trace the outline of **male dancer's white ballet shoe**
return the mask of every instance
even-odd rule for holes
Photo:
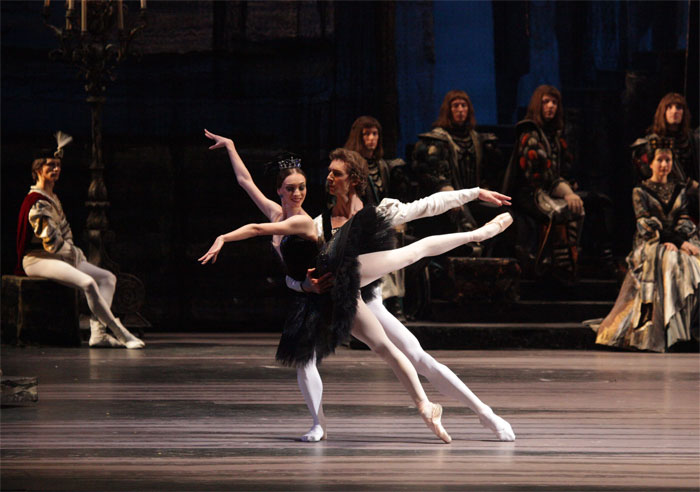
[[[327,438],[327,433],[324,427],[318,424],[313,426],[308,432],[301,437],[301,442],[316,442],[328,439]]]
[[[115,338],[106,331],[107,327],[96,319],[91,318],[89,322],[91,334],[89,341],[89,347],[94,348],[125,348],[124,344]]]
[[[450,436],[441,424],[441,418],[443,411],[441,404],[433,403],[427,400],[426,400],[418,404],[418,409],[425,423],[432,432],[446,443],[451,443],[452,440]]]
[[[141,349],[145,347],[145,343],[143,341],[136,337],[127,330],[118,318],[115,318],[115,326],[110,326],[111,331],[112,331],[117,339],[122,342],[127,349]]]
[[[489,429],[495,433],[499,441],[503,441],[510,442],[515,441],[515,435],[509,423],[505,420],[497,415],[491,410],[483,414],[479,414],[479,418],[481,425]]]

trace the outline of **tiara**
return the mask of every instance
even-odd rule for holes
[[[290,156],[280,160],[277,163],[278,167],[280,170],[284,169],[297,168],[301,167],[301,158],[297,157]]]

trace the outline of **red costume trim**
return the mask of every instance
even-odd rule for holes
[[[30,192],[25,198],[22,204],[19,214],[18,221],[16,245],[17,251],[17,264],[15,270],[15,275],[26,276],[22,266],[22,261],[25,254],[25,250],[31,236],[34,232],[29,223],[28,216],[30,210],[38,200],[45,199],[43,194],[36,192]]]

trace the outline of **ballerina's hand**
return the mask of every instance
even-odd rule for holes
[[[197,260],[203,265],[211,260],[212,264],[216,262],[218,255],[221,250],[224,243],[223,239],[219,235],[216,239],[213,244],[207,252],[201,257]]]
[[[500,206],[507,205],[507,206],[511,205],[511,197],[491,190],[484,189],[480,189],[478,198],[483,201],[495,204]]]
[[[208,150],[212,150],[220,148],[226,148],[230,147],[235,149],[234,143],[231,139],[214,134],[205,129],[204,130],[204,135],[208,138],[215,141],[214,145],[210,146]]]

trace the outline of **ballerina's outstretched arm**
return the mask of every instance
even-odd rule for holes
[[[203,265],[209,262],[215,263],[224,243],[229,242],[242,240],[258,236],[271,235],[298,235],[307,239],[314,240],[317,238],[313,221],[309,216],[305,215],[295,215],[279,222],[274,222],[258,224],[248,224],[228,233],[218,236],[210,248],[198,261]]]
[[[226,149],[239,185],[243,188],[263,214],[271,221],[273,221],[282,215],[282,208],[280,204],[267,198],[261,191],[254,182],[250,173],[238,153],[232,140],[212,133],[205,129],[204,135],[215,142],[209,149],[212,150],[222,148]]]

